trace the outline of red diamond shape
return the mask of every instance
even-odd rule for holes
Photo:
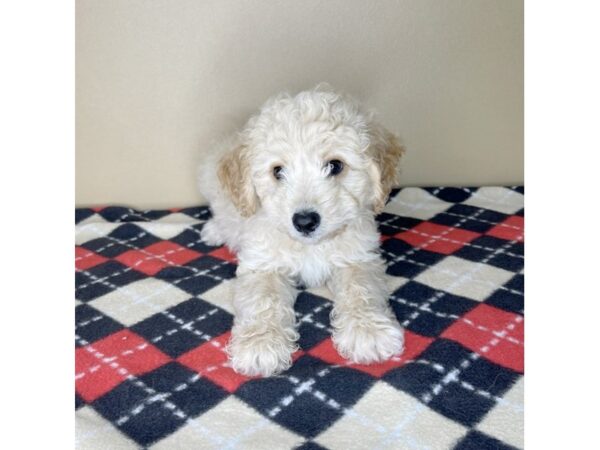
[[[136,270],[152,276],[164,268],[171,265],[182,265],[202,255],[197,252],[181,246],[170,241],[162,241],[151,245],[141,250],[130,250],[118,256],[116,260]]]
[[[108,259],[96,253],[79,246],[76,246],[75,251],[75,265],[77,270],[86,270],[104,262]]]
[[[425,350],[434,339],[421,336],[405,329],[405,351],[398,357],[394,357],[387,361],[380,363],[368,365],[351,363],[343,358],[337,351],[334,346],[331,338],[328,338],[308,352],[312,356],[316,357],[330,364],[343,365],[353,368],[372,375],[379,378],[392,369],[403,366],[406,362],[415,358]]]
[[[232,263],[237,264],[237,260],[236,256],[228,247],[224,246],[221,247],[209,253],[212,256]]]
[[[495,308],[485,304],[480,304],[444,331],[442,337],[456,341],[473,351],[496,363],[522,373],[524,369],[524,322],[522,316]]]
[[[89,402],[93,401],[117,386],[130,375],[139,375],[150,371],[168,362],[170,358],[139,336],[128,330],[122,330],[92,344],[77,349],[75,353],[76,379],[76,390],[82,398]]]
[[[486,234],[503,239],[522,242],[524,239],[524,218],[520,216],[510,216],[505,220],[492,228]]]
[[[480,234],[467,230],[439,225],[429,222],[423,222],[411,229],[394,235],[399,238],[412,245],[412,246],[447,255],[455,252],[471,241],[480,236]]]
[[[212,381],[232,393],[242,384],[251,379],[250,378],[237,373],[227,365],[228,357],[225,351],[225,347],[230,335],[229,331],[196,348],[180,356],[177,361]]]

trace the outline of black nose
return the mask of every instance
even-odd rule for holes
[[[292,220],[294,227],[300,232],[306,235],[311,233],[316,230],[320,223],[320,215],[313,211],[308,211],[304,210],[296,213],[293,215]]]

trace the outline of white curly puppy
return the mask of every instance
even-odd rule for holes
[[[210,203],[213,216],[202,229],[202,240],[211,245],[226,244],[237,253],[239,265],[233,290],[235,318],[228,350],[232,366],[238,372],[251,376],[275,374],[290,367],[298,336],[293,306],[298,282],[310,288],[326,284],[334,294],[332,320],[334,345],[342,356],[356,363],[371,363],[385,360],[403,351],[403,332],[388,304],[388,291],[385,281],[385,265],[378,251],[381,241],[374,215],[382,210],[397,176],[397,166],[403,150],[396,137],[380,125],[353,100],[321,86],[294,96],[282,94],[267,101],[258,114],[249,119],[243,130],[214,153],[200,171],[200,189]]]

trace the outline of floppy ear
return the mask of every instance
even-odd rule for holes
[[[388,197],[392,189],[398,182],[398,169],[399,161],[405,150],[398,140],[396,136],[378,124],[372,122],[370,130],[370,135],[371,143],[368,149],[371,159],[371,174],[374,184],[374,191],[373,208],[376,214],[381,213],[384,208]]]
[[[248,150],[246,146],[240,145],[222,158],[219,162],[217,172],[219,180],[235,206],[243,217],[248,217],[255,213],[258,207],[259,201],[251,180]]]

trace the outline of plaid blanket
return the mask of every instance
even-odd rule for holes
[[[332,345],[329,319],[331,294],[325,289],[300,291],[296,304],[301,350],[296,353],[293,366],[282,375],[264,379],[249,379],[229,369],[224,351],[232,324],[231,287],[237,260],[226,248],[209,247],[200,241],[200,231],[211,213],[207,207],[141,211],[120,207],[76,209],[76,375],[76,448],[229,449],[384,449],[502,449],[523,447],[523,264],[523,187],[487,187],[479,188],[405,188],[394,192],[384,212],[378,218],[382,235],[381,251],[388,263],[389,282],[394,292],[389,302],[406,331],[406,351],[400,356],[380,365],[352,365],[340,357]]]

